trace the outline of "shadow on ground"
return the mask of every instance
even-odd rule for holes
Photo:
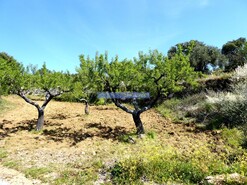
[[[74,130],[70,128],[66,127],[61,127],[53,129],[44,129],[43,131],[43,135],[47,136],[47,138],[52,140],[56,142],[61,142],[66,139],[67,140],[68,138],[71,142],[71,145],[75,145],[80,142],[88,138],[98,137],[106,139],[118,140],[120,136],[127,133],[126,129],[123,127],[118,127],[113,128],[109,126],[102,126],[101,123],[90,123],[86,125],[86,129]],[[90,128],[96,128],[92,131],[89,131]]]
[[[57,123],[48,121],[45,121],[43,131],[40,133],[43,135],[49,140],[54,140],[52,141],[59,142],[68,141],[72,144],[70,145],[75,145],[80,142],[88,138],[98,137],[106,139],[119,140],[119,136],[121,136],[125,134],[127,134],[126,128],[117,126],[116,127],[104,126],[100,123],[88,123],[84,128],[84,129],[75,130],[71,128],[67,127],[63,127],[61,123]],[[34,131],[36,126],[36,119],[31,119],[33,120],[28,120],[22,121],[16,124],[14,124],[10,121],[6,120],[3,120],[0,124],[0,139],[4,139],[6,137],[10,137],[10,134],[16,133],[20,131]]]

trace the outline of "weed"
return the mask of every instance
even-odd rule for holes
[[[90,184],[97,179],[97,175],[96,174],[93,170],[89,168],[90,169],[77,170],[79,169],[69,169],[62,171],[61,170],[59,177],[51,184],[58,185],[63,184],[70,185],[79,184],[77,185]]]
[[[172,182],[182,183],[189,184],[197,184],[203,181],[206,176],[212,175],[233,173],[236,172],[240,174],[246,174],[247,165],[246,162],[247,153],[245,151],[240,155],[236,156],[235,160],[230,162],[229,154],[225,153],[218,154],[211,151],[210,146],[205,146],[195,147],[191,150],[182,152],[178,149],[170,147],[165,148],[159,147],[152,148],[151,146],[143,153],[139,153],[138,155],[123,159],[115,163],[115,165],[110,169],[112,180],[115,184],[142,184],[143,180],[160,184]]]
[[[7,161],[3,163],[3,166],[10,168],[11,168],[15,169],[19,167],[20,163],[19,165],[19,162],[15,161]]]
[[[243,131],[240,130],[236,128],[231,129],[225,128],[223,128],[221,133],[222,137],[226,143],[228,145],[234,148],[237,148],[241,146],[244,142],[244,135]]]
[[[9,102],[5,100],[0,97],[0,115],[11,109],[13,106],[14,105]]]
[[[29,168],[25,170],[24,169],[24,173],[26,177],[30,177],[36,179],[43,179],[43,177],[46,173],[47,174],[51,172],[51,169],[47,167],[32,167],[30,168]]]
[[[155,131],[148,131],[150,132],[146,132],[148,133],[146,134],[148,138],[153,139],[155,139],[157,134],[156,133]]]
[[[119,136],[118,135],[118,139],[120,142],[129,143],[131,138],[136,138],[136,133],[132,132],[131,133],[123,134]]]
[[[0,148],[0,159],[6,158],[8,155],[8,153],[2,148]]]

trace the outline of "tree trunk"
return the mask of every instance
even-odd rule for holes
[[[134,121],[137,131],[137,135],[144,134],[145,133],[144,129],[143,124],[140,118],[140,113],[138,112],[133,112],[132,115]]]
[[[86,102],[85,109],[85,114],[89,115],[87,114],[89,114],[89,109],[88,102]]]
[[[36,131],[38,131],[42,130],[44,123],[44,110],[42,109],[38,109],[38,118],[36,127]]]

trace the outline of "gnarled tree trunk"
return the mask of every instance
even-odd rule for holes
[[[137,135],[144,134],[145,133],[142,121],[141,122],[140,114],[137,110],[137,112],[134,111],[132,114],[133,119],[137,130],[136,134],[137,132]]]
[[[38,131],[42,130],[44,123],[44,110],[42,109],[38,109],[38,118],[36,126],[36,130]]]
[[[54,93],[49,92],[51,91],[46,90],[46,95],[45,100],[42,106],[41,106],[37,103],[26,97],[26,93],[22,91],[21,91],[16,94],[23,98],[26,102],[36,107],[38,111],[38,118],[36,126],[36,130],[38,131],[42,130],[44,123],[44,112],[45,108],[50,101],[55,97],[58,96],[63,93],[63,91]]]
[[[89,107],[88,102],[86,102],[85,109],[85,114],[87,114],[88,116],[89,112]]]
[[[86,102],[85,103],[85,112],[84,110],[85,114],[87,114],[88,116],[89,112],[89,105],[87,100],[83,98],[82,98],[78,100]]]

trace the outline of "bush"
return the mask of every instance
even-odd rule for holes
[[[232,88],[232,92],[224,93],[212,93],[207,97],[207,101],[213,105],[214,107],[215,108],[211,110],[217,115],[216,118],[218,119],[215,119],[210,123],[214,125],[220,126],[224,125],[230,128],[238,127],[239,128],[246,132],[247,124],[247,111],[246,113],[247,105],[247,65],[242,66],[244,67],[238,67],[233,74],[233,75],[231,79],[233,82]]]
[[[150,182],[161,183],[168,182],[185,182],[189,184],[192,183],[198,183],[202,181],[205,177],[207,173],[201,169],[199,161],[201,156],[203,152],[199,153],[200,157],[198,158],[190,157],[189,154],[185,156],[181,153],[177,151],[173,148],[166,148],[168,149],[156,148],[145,151],[145,154],[140,154],[137,156],[128,158],[123,160],[116,163],[111,170],[112,179],[114,183],[119,184],[141,184],[145,181]]]
[[[215,97],[209,96],[208,98],[208,102],[214,105],[214,109],[210,109],[215,112],[217,116],[215,116],[216,120],[213,121],[220,122],[222,123],[218,125],[224,126],[223,125],[228,127],[229,128],[240,127],[242,128],[246,127],[247,119],[247,111],[246,113],[247,105],[247,96],[246,98],[243,96],[239,94],[233,93],[219,93],[215,95],[213,96]]]
[[[126,158],[115,163],[115,164],[111,169],[111,176],[114,184],[157,184],[174,184],[178,183],[189,184],[200,184],[204,182],[205,177],[226,174],[237,173],[246,176],[247,172],[247,153],[243,150],[237,154],[232,152],[227,151],[219,153],[213,153],[211,145],[206,145],[192,147],[192,150],[184,151],[167,146],[166,148],[157,147],[153,148],[151,147],[144,152],[138,153],[138,155]],[[243,183],[239,183],[241,184],[247,183],[246,178]]]
[[[196,94],[189,96],[184,97],[182,98],[173,98],[165,101],[160,105],[156,108],[164,117],[172,119],[175,122],[182,122],[186,123],[195,121],[195,119],[202,120],[203,120],[205,116],[204,114],[207,113],[207,107],[204,106],[206,97],[204,93],[198,93],[200,94]]]

